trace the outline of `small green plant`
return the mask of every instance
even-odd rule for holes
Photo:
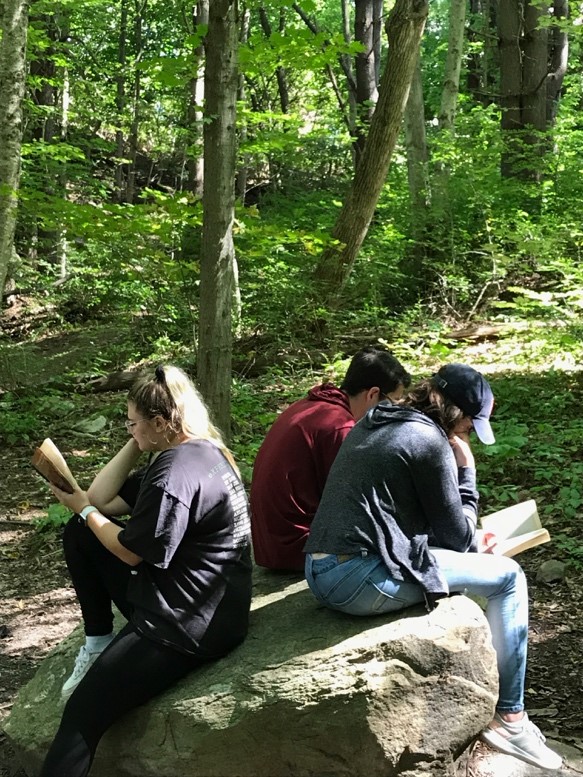
[[[580,540],[562,533],[552,537],[556,548],[565,552],[568,557],[569,564],[578,570],[583,569],[583,544]]]
[[[39,532],[56,530],[64,526],[69,520],[71,516],[71,510],[59,503],[54,503],[49,506],[45,517],[38,519],[34,522],[36,528]]]

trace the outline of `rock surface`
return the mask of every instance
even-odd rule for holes
[[[497,696],[497,671],[488,627],[480,607],[462,595],[443,600],[430,615],[419,608],[408,610],[405,617],[355,618],[321,608],[299,578],[256,571],[252,621],[248,640],[228,657],[194,673],[166,693],[126,716],[105,735],[98,749],[90,777],[326,777],[454,775],[454,761],[491,718]],[[44,661],[34,678],[22,689],[4,729],[31,776],[36,774],[61,715],[60,687],[70,670],[82,638],[79,628]]]

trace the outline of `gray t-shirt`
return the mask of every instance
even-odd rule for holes
[[[344,554],[365,552],[380,555],[392,576],[398,579],[420,584],[427,593],[447,594],[448,587],[429,548],[433,545],[461,552],[476,550],[475,535],[478,501],[474,468],[458,468],[450,445],[442,429],[424,414],[410,408],[382,402],[370,411],[351,431],[342,445],[331,470],[304,551]]]

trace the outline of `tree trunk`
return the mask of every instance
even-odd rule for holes
[[[26,70],[26,49],[29,5],[28,0],[4,0],[2,20],[2,38],[0,42],[0,234],[0,292],[3,292],[9,265],[15,257],[14,241],[17,213],[17,193],[19,185],[22,138],[22,106],[25,88]]]
[[[142,35],[143,17],[148,0],[134,0],[134,42],[135,48],[134,71],[134,80],[132,114],[132,118],[128,142],[128,156],[129,160],[126,195],[126,203],[133,204],[135,196],[136,162],[139,137],[141,90],[141,72],[139,66],[143,53],[143,42]]]
[[[466,14],[466,0],[450,0],[448,42],[448,48],[446,60],[440,109],[438,116],[440,130],[453,131],[459,90],[459,84],[463,52],[464,31]]]
[[[199,347],[197,357],[197,370],[199,385],[219,427],[228,438],[230,431],[230,408],[232,345],[231,325],[234,285],[234,249],[232,232],[234,215],[236,148],[236,102],[238,79],[237,57],[238,35],[237,6],[230,0],[211,0],[206,44],[204,152],[203,228],[201,254]]]
[[[495,61],[497,56],[496,43],[496,0],[470,0],[470,22],[467,34],[470,45],[470,50],[468,54],[467,79],[467,86],[476,103],[480,103],[486,106],[492,103],[495,85],[491,74],[498,73],[498,67]],[[474,47],[481,42],[481,50]]]
[[[463,52],[464,33],[466,14],[466,0],[450,0],[448,32],[448,47],[445,66],[440,107],[438,115],[438,126],[441,132],[441,139],[444,144],[453,143],[455,117],[459,91],[459,84]],[[449,206],[449,197],[448,186],[450,167],[446,162],[441,161],[436,165],[435,178],[433,188],[435,212],[437,220],[441,221]]]
[[[553,16],[556,23],[551,29],[550,52],[550,71],[547,83],[547,111],[546,118],[548,127],[554,126],[556,119],[559,100],[562,88],[563,80],[567,70],[569,49],[568,35],[564,25],[569,13],[568,0],[556,0],[553,4]]]
[[[247,187],[247,183],[249,159],[249,154],[244,154],[243,159],[239,159],[239,164],[236,176],[236,196],[244,204]],[[248,7],[244,6],[240,11],[240,19],[239,42],[243,45],[247,43],[249,37],[251,13]],[[245,80],[243,74],[239,72],[238,81],[238,90],[237,99],[240,104],[245,100]],[[239,122],[239,141],[240,145],[244,144],[247,139],[247,125],[243,122]]]
[[[499,7],[497,16],[500,58],[500,91],[501,127],[504,139],[504,148],[501,164],[502,176],[507,177],[514,176],[517,163],[517,156],[520,152],[520,144],[517,134],[522,127],[521,108],[520,100],[522,91],[522,55],[521,46],[522,24],[522,3],[518,0],[505,0]]]
[[[355,136],[357,114],[355,80],[353,72],[351,56],[346,55],[342,55],[343,68],[346,74],[347,80],[348,104],[348,128],[351,136]],[[351,5],[349,0],[341,0],[342,19],[343,31],[343,37],[346,44],[352,43],[351,24],[351,15],[350,11]]]
[[[332,233],[338,245],[324,251],[318,263],[315,274],[316,283],[322,286],[325,299],[329,303],[337,297],[348,277],[366,234],[387,175],[392,153],[397,140],[414,70],[417,62],[420,42],[428,12],[428,0],[397,0],[387,22],[387,32],[389,43],[388,55],[380,85],[378,100],[361,160],[356,170],[352,186]]]
[[[424,241],[430,192],[429,186],[428,161],[421,66],[419,60],[414,71],[404,117],[405,143],[407,155],[407,162],[411,217],[411,230],[415,245],[414,254],[417,258],[422,252],[422,245]]]
[[[196,197],[201,198],[203,194],[204,164],[202,149],[204,85],[204,46],[202,42],[194,51],[193,69],[197,74],[189,81],[189,90],[187,116],[188,133],[186,154],[187,158],[188,188]],[[193,17],[193,27],[195,28],[201,25],[208,25],[209,5],[209,0],[198,0]]]
[[[373,24],[374,12],[374,0],[355,0],[355,40],[363,45],[364,50],[356,55],[355,61],[357,116],[357,131],[355,145],[357,166],[363,152],[367,133],[378,97],[377,82],[375,71],[374,30]]]
[[[67,8],[61,8],[51,13],[31,14],[30,23],[42,28],[46,36],[47,44],[42,50],[30,63],[30,82],[33,86],[30,90],[32,101],[41,109],[36,112],[36,118],[28,118],[25,139],[48,145],[53,145],[64,138],[59,111],[62,96],[59,86],[64,89],[63,68],[55,63],[63,58],[63,47],[68,37],[69,20]],[[61,278],[66,277],[66,265],[63,270],[63,248],[65,244],[62,230],[57,226],[46,226],[42,219],[33,219],[27,239],[33,234],[35,239],[34,260],[41,254],[44,260],[56,268]],[[56,164],[51,152],[40,155],[37,171],[40,190],[50,199],[61,195],[66,197],[66,164]]]
[[[524,28],[522,102],[522,125],[542,133],[546,130],[546,84],[548,68],[548,31],[546,27],[541,27],[540,23],[548,14],[548,6],[536,0],[529,0],[526,4],[524,12]],[[540,140],[533,139],[532,143],[535,147],[540,147]]]
[[[501,92],[502,124],[505,146],[502,162],[502,172],[505,177],[517,177],[536,182],[540,180],[544,155],[547,144],[544,135],[547,128],[547,98],[546,89],[548,69],[548,28],[540,23],[548,14],[548,6],[539,0],[508,0],[500,5],[498,14],[501,57]]]
[[[374,67],[375,86],[378,86],[380,81],[382,60],[382,39],[383,23],[382,25],[384,6],[384,0],[373,0],[373,45]]]
[[[484,50],[478,52],[473,45],[470,45],[470,50],[468,56],[466,85],[468,90],[476,103],[482,102],[484,89],[482,61],[484,57]],[[486,27],[486,23],[483,16],[483,5],[482,0],[470,0],[469,17],[468,38],[469,44],[477,44],[483,36],[483,32]]]
[[[281,112],[286,115],[289,111],[289,92],[287,84],[287,74],[285,68],[279,65],[276,69],[276,77],[278,85],[278,91],[279,95]],[[265,36],[268,42],[272,34],[272,27],[265,9],[262,5],[259,10],[260,23]],[[285,29],[285,20],[284,9],[280,7],[279,26],[279,32],[282,33]]]
[[[61,134],[61,140],[66,142],[69,122],[70,90],[69,70],[65,67],[63,70],[63,82],[61,96],[61,122],[60,126]],[[67,231],[65,226],[61,224],[58,229],[57,246],[57,255],[59,270],[59,278],[62,282],[67,278],[68,266],[68,246]],[[68,178],[67,167],[63,165],[59,183],[64,201],[68,200],[67,182]]]
[[[117,125],[116,132],[116,156],[115,185],[115,198],[116,202],[122,202],[125,196],[124,165],[125,148],[123,127],[125,118],[126,96],[126,61],[127,27],[128,12],[127,5],[128,0],[120,0],[120,21],[118,41],[118,70],[116,76],[116,121]]]

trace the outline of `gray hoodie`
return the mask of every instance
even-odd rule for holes
[[[476,549],[475,538],[478,498],[475,482],[475,470],[467,467],[458,469],[452,449],[443,430],[424,414],[408,407],[381,402],[367,413],[349,434],[342,445],[329,474],[319,507],[312,523],[305,551],[344,554],[365,552],[380,555],[393,578],[420,584],[428,594],[448,594],[448,587],[429,549],[431,545],[462,552]]]

